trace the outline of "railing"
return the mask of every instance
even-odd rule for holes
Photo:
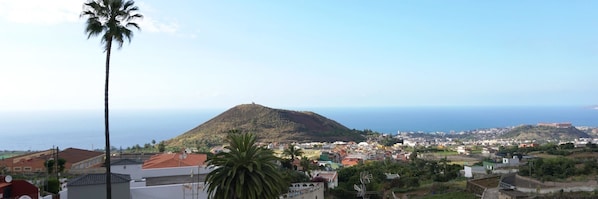
[[[293,183],[289,188],[289,192],[284,194],[279,197],[281,199],[291,199],[300,196],[312,193],[320,190],[324,188],[323,183],[319,182],[317,183],[313,182],[310,182],[306,183]]]

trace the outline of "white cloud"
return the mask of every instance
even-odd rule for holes
[[[179,29],[179,25],[175,22],[167,22],[169,23],[159,21],[152,18],[146,15],[145,14],[143,19],[137,22],[142,30],[145,31],[157,33],[169,33],[173,34],[177,32]]]
[[[57,1],[41,0],[0,0],[0,18],[8,21],[17,23],[38,24],[46,25],[70,22],[75,22],[79,20],[79,16],[82,10],[84,0],[61,0]]]
[[[0,20],[4,20],[15,23],[42,25],[51,25],[63,23],[80,22],[80,15],[83,9],[83,5],[86,0],[60,0],[56,1],[44,0],[0,0]],[[145,31],[157,33],[162,33],[177,34],[180,29],[178,23],[173,20],[166,22],[161,19],[157,19],[156,10],[144,3],[139,3],[144,18],[136,22]]]

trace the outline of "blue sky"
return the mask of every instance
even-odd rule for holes
[[[136,1],[145,17],[141,23],[142,32],[136,32],[132,42],[113,52],[111,64],[111,109],[171,109],[226,108],[239,104],[254,102],[273,107],[375,107],[398,106],[586,106],[598,104],[598,1],[567,1],[381,1],[206,1],[190,0],[168,1]],[[103,109],[104,55],[98,38],[85,38],[83,20],[79,18],[83,0],[65,0],[50,2],[43,0],[0,0],[0,110]]]

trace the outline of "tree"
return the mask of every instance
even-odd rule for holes
[[[110,58],[113,41],[117,43],[120,50],[125,40],[131,41],[133,34],[130,28],[140,29],[138,25],[134,21],[144,17],[138,11],[138,7],[134,5],[134,0],[88,0],[84,5],[83,11],[80,16],[87,19],[85,30],[89,38],[101,35],[101,43],[104,44],[104,51],[106,52],[105,73],[104,102],[105,141],[106,159],[106,185],[107,198],[111,199],[111,189],[110,154],[109,123],[109,109],[108,102]]]
[[[278,198],[283,192],[287,190],[288,184],[282,182],[283,178],[279,169],[276,163],[277,158],[273,154],[272,150],[256,146],[256,139],[255,135],[247,133],[231,133],[225,138],[229,145],[224,147],[230,151],[217,153],[213,156],[208,158],[207,165],[217,167],[213,171],[208,174],[205,181],[208,185],[208,195],[212,195],[214,199],[271,199]]]
[[[299,148],[292,144],[290,144],[287,148],[283,150],[283,155],[292,157],[291,158],[290,161],[291,166],[292,164],[292,169],[293,169],[297,170],[297,166],[294,163],[295,159],[300,156],[303,155],[303,152],[301,148]]]
[[[313,167],[312,165],[312,161],[307,158],[307,157],[304,156],[302,157],[301,158],[300,164],[302,168],[302,171],[307,173],[309,177],[310,176],[311,178],[311,168]]]
[[[165,151],[166,147],[165,143],[166,142],[162,141],[158,144],[158,151],[162,153],[163,152]]]
[[[46,161],[45,165],[44,166],[46,167],[47,171],[49,174],[59,172],[63,172],[65,168],[66,159],[59,158],[57,163],[58,167],[58,168],[57,172],[54,167],[55,166],[55,162],[54,159],[53,159]]]

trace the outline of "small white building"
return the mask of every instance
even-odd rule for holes
[[[503,164],[506,166],[518,166],[520,162],[519,158],[517,157],[519,156],[514,156],[511,158],[503,158]]]
[[[464,177],[471,178],[475,176],[473,175],[480,174],[486,174],[486,168],[482,166],[464,166]]]

